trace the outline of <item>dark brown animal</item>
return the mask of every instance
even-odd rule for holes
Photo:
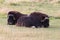
[[[49,16],[40,12],[33,12],[30,14],[30,16],[34,22],[34,24],[36,25],[35,23],[37,22],[38,25],[36,27],[39,25],[40,27],[44,26],[45,28],[49,27]],[[41,26],[41,25],[43,25]],[[39,24],[38,23],[39,23]],[[41,23],[41,24],[40,23]],[[40,25],[39,25],[40,24]]]
[[[25,16],[27,15],[21,13],[17,11],[9,11],[8,14],[8,20],[7,21],[9,25],[15,25],[16,24],[18,19],[20,18],[18,17]]]

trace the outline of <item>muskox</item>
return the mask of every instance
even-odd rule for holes
[[[17,24],[15,25],[20,26],[30,27],[35,26],[37,29],[39,25],[40,27],[41,25],[41,21],[39,21],[35,19],[34,20],[29,16],[24,16],[20,17],[17,21]]]
[[[9,25],[15,25],[16,24],[18,19],[20,18],[18,17],[25,16],[25,14],[23,14],[17,11],[9,11],[8,14],[8,20],[7,21]]]
[[[34,24],[35,22],[39,22],[37,23],[38,25],[40,24],[40,27],[44,26],[46,28],[49,27],[49,16],[40,12],[33,12],[30,14],[30,17],[33,19],[34,22]],[[35,20],[37,20],[35,21]],[[40,23],[38,24],[38,23]],[[36,24],[35,25],[36,25]]]

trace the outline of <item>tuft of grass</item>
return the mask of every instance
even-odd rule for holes
[[[60,17],[55,17],[55,19],[60,19]]]
[[[19,6],[21,4],[14,3],[10,3],[11,6]]]

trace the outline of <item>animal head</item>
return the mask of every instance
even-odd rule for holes
[[[16,20],[13,14],[8,14],[8,24],[11,25],[15,24],[15,20]]]

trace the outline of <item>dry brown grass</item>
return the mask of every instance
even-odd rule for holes
[[[33,28],[35,29],[31,28],[20,27],[12,26],[12,27],[8,25],[3,25],[5,26],[1,25],[0,26],[0,40],[60,40],[60,32],[58,28],[57,30],[55,29],[43,28],[37,28],[39,29]]]
[[[50,27],[48,28],[30,28],[22,27],[18,27],[14,25],[7,25],[7,21],[6,18],[0,18],[0,40],[60,40],[60,19],[56,19],[50,20]]]

